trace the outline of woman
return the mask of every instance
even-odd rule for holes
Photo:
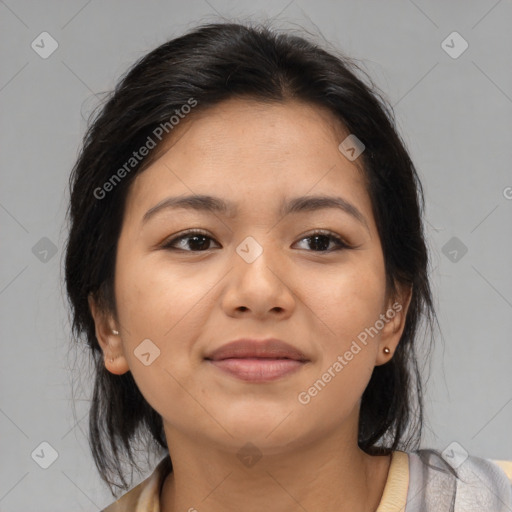
[[[150,440],[146,449],[163,457],[150,476],[104,510],[109,511],[320,510],[324,512],[506,510],[512,508],[511,464],[470,456],[456,443],[443,453],[418,449],[423,419],[421,379],[417,359],[420,323],[423,319],[433,332],[435,317],[428,277],[428,257],[422,225],[423,192],[416,171],[395,128],[389,107],[347,58],[330,54],[306,40],[261,27],[211,23],[164,44],[140,60],[122,80],[90,128],[71,178],[70,231],[66,257],[66,280],[76,336],[86,338],[95,363],[95,385],[90,417],[90,446],[101,476],[112,487],[129,488],[122,465],[123,457],[136,468],[135,454],[141,440]]]

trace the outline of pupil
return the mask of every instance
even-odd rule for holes
[[[330,242],[329,237],[324,235],[317,235],[310,237],[311,242],[310,246],[316,250],[324,251],[328,249]],[[189,248],[191,245],[193,250],[197,250],[208,249],[209,241],[207,236],[201,235],[195,235],[190,237],[189,242]],[[202,239],[202,243],[197,241]],[[323,240],[323,243],[320,241]]]
[[[328,237],[324,235],[316,235],[311,238],[315,241],[313,245],[319,246],[321,251],[322,250],[327,250],[330,241]],[[321,239],[325,240],[323,244],[318,242],[320,238]]]
[[[207,237],[203,235],[195,235],[190,238],[190,242],[188,242],[192,245],[197,244],[197,239],[201,239],[203,240],[203,244],[199,243],[200,244],[196,245],[196,249],[200,250],[201,249],[207,249],[208,247]]]

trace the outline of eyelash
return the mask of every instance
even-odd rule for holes
[[[198,251],[179,249],[172,246],[178,241],[196,236],[202,236],[211,240],[214,240],[209,234],[201,230],[193,229],[183,233],[180,235],[165,242],[162,246],[163,249],[186,252],[196,253],[203,252],[207,252],[209,249]],[[324,236],[330,239],[337,244],[337,248],[321,251],[316,251],[312,250],[309,252],[324,253],[329,253],[340,250],[353,248],[332,232],[325,230],[317,230],[300,239],[299,241],[307,240],[316,236]]]

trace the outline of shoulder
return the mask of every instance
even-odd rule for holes
[[[507,477],[510,481],[512,484],[512,461],[506,460],[496,460],[492,459],[492,462],[500,467],[506,475]]]
[[[486,510],[499,512],[512,509],[512,461],[494,460],[471,455],[464,451],[458,444],[452,449],[441,452],[430,449],[426,449],[409,452],[409,475],[408,506],[411,501],[411,511],[422,510],[454,510],[462,510],[469,512]]]
[[[172,469],[172,466],[168,454],[158,464],[152,473],[144,480],[113,503],[106,507],[100,512],[160,512],[159,499],[161,486],[165,478]]]

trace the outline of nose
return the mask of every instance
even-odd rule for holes
[[[279,254],[267,244],[264,246],[251,237],[247,238],[237,248],[233,255],[232,261],[233,267],[227,276],[227,285],[222,296],[222,307],[229,316],[253,316],[261,320],[269,316],[283,318],[289,317],[296,306],[296,299],[292,289],[294,283],[290,268]]]

